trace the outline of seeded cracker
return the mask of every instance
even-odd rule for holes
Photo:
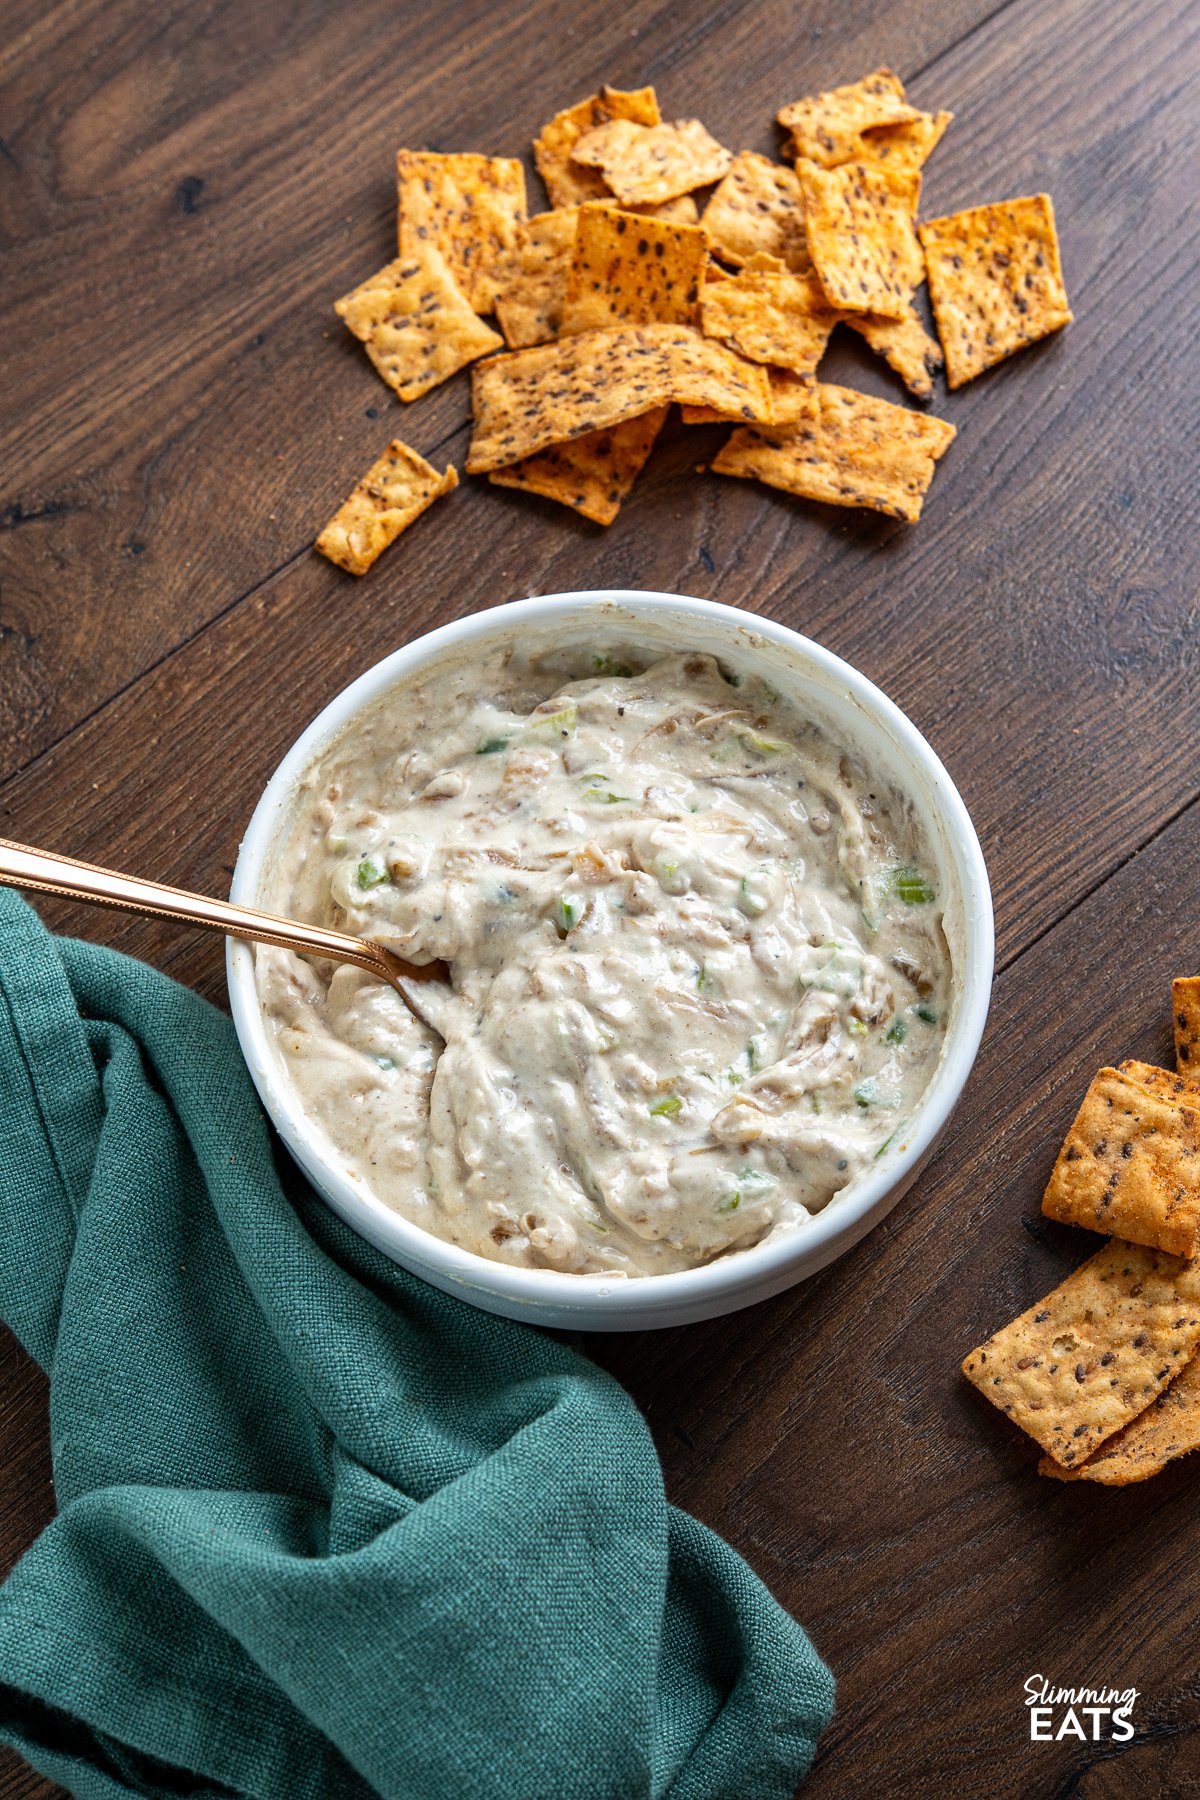
[[[613,205],[591,204],[580,209],[561,327],[565,335],[623,324],[699,324],[699,297],[707,260],[705,234],[698,225],[677,224],[626,212]]]
[[[928,221],[920,226],[935,320],[945,354],[949,387],[957,388],[1008,356],[1065,325],[1072,318],[1063,281],[1051,196],[1040,194]]]
[[[398,258],[336,304],[334,309],[363,344],[380,375],[406,403],[416,399],[469,362],[502,346],[503,340],[475,315],[436,248],[424,244],[417,255]]]
[[[794,272],[802,275],[811,271],[804,221],[803,199],[795,172],[751,151],[738,154],[706,207],[702,222],[711,247],[725,260],[741,266],[759,252],[775,256]]]
[[[452,465],[441,476],[426,460],[400,440],[393,441],[384,455],[370,468],[316,540],[316,550],[355,576],[365,574],[380,554],[434,501],[457,486],[457,473]]]
[[[586,168],[572,160],[572,152],[580,137],[615,118],[623,118],[645,126],[657,125],[662,119],[653,87],[627,92],[605,86],[602,90],[557,115],[544,126],[533,144],[534,160],[555,209],[612,196],[599,170]]]
[[[1147,1409],[1108,1440],[1082,1464],[1068,1471],[1046,1455],[1038,1464],[1039,1473],[1065,1481],[1087,1480],[1108,1485],[1123,1486],[1149,1479],[1176,1458],[1200,1447],[1200,1357],[1194,1356]]]
[[[1200,1076],[1200,977],[1174,979],[1172,992],[1176,1061],[1178,1072]]]
[[[953,113],[942,111],[934,115],[919,112],[913,119],[897,125],[867,131],[862,134],[855,152],[849,160],[889,167],[896,171],[913,173],[920,171],[954,117]]]
[[[852,162],[827,171],[805,162],[798,170],[805,206],[809,253],[831,305],[903,320],[910,311],[912,298],[924,275],[924,263],[914,224],[921,176]]]
[[[861,133],[871,128],[918,119],[922,114],[906,102],[902,82],[888,69],[880,69],[860,81],[785,106],[776,116],[777,122],[792,133],[795,155],[828,168],[855,157]]]
[[[513,464],[547,447],[638,416],[669,402],[711,406],[746,418],[765,419],[770,415],[770,387],[765,371],[684,326],[652,325],[584,333],[558,342],[489,359],[473,372],[474,431],[468,459],[469,471],[483,472]]]
[[[775,365],[803,375],[814,375],[840,314],[830,306],[822,286],[814,274],[794,275],[774,257],[757,256],[734,279],[707,286],[701,300],[704,333],[725,340],[751,360]]]
[[[537,215],[523,226],[519,241],[505,263],[502,284],[495,306],[496,315],[510,348],[520,348],[554,340],[561,329],[568,274],[573,253],[579,208],[569,207]]]
[[[810,377],[794,375],[787,370],[772,368],[768,370],[770,386],[771,415],[770,424],[777,426],[791,426],[814,417],[817,409],[817,389]],[[710,407],[684,406],[679,410],[683,424],[740,423],[739,419]]]
[[[575,163],[600,168],[610,188],[623,204],[664,202],[721,179],[734,159],[707,131],[697,119],[646,127],[618,118],[580,137],[572,152]]]
[[[937,342],[929,336],[916,312],[910,309],[905,318],[897,320],[870,313],[845,313],[839,315],[841,321],[860,334],[872,350],[879,354],[900,377],[914,397],[924,400],[931,399],[933,391],[933,375],[943,367],[943,354]]]
[[[491,312],[501,283],[499,271],[509,253],[517,246],[520,227],[526,219],[524,172],[520,161],[465,153],[447,155],[403,150],[397,154],[399,249],[402,256],[414,254],[429,243],[440,251],[472,308],[478,313]]]
[[[1006,1413],[1062,1466],[1073,1467],[1149,1405],[1200,1344],[1200,1276],[1194,1263],[1114,1239],[1075,1271],[1050,1294],[965,1358],[962,1371],[994,1405]]]
[[[715,473],[753,478],[809,499],[879,511],[915,523],[937,462],[956,433],[948,423],[839,386],[816,384],[816,417],[793,428],[738,429],[710,466]]]
[[[614,520],[649,455],[669,409],[663,405],[640,418],[551,447],[512,466],[490,472],[489,479],[497,485],[527,490],[571,507],[597,524],[608,525]]]
[[[1061,1149],[1041,1204],[1046,1216],[1182,1256],[1194,1256],[1200,1247],[1200,1100],[1195,1096],[1176,1097],[1154,1092],[1114,1068],[1103,1068],[1094,1078]]]
[[[1172,1098],[1184,1104],[1195,1105],[1200,1095],[1200,1087],[1186,1076],[1135,1060],[1129,1059],[1118,1065],[1118,1072],[1140,1087],[1159,1097]]]

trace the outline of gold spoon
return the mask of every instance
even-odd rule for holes
[[[408,991],[408,985],[447,980],[447,968],[441,961],[415,966],[378,944],[343,932],[298,922],[132,876],[0,838],[0,885],[53,894],[119,909],[184,922],[246,940],[271,944],[362,968],[392,986],[418,1018],[430,1022]]]

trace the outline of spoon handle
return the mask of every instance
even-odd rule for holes
[[[424,966],[409,964],[383,947],[353,935],[289,920],[5,840],[0,838],[0,884],[53,894],[119,909],[184,922],[243,939],[274,945],[362,967],[396,987],[400,979],[420,982],[445,974],[441,963]]]

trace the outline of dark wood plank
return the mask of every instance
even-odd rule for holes
[[[1189,1646],[1196,1628],[1197,1462],[1181,1463],[1150,1483],[1122,1490],[1063,1485],[1036,1475],[1037,1449],[959,1376],[964,1353],[1054,1285],[1100,1241],[1041,1219],[1040,1192],[1092,1071],[1126,1056],[1171,1062],[1170,976],[1196,968],[1194,908],[1185,875],[1200,859],[1199,804],[1001,976],[983,1053],[952,1133],[911,1195],[855,1252],[790,1295],[727,1320],[673,1332],[588,1341],[589,1351],[629,1386],[651,1419],[672,1498],[730,1536],[812,1633],[839,1676],[839,1708],[805,1800],[843,1800],[844,1795],[1158,1798],[1196,1794],[1200,1778],[1200,1713]],[[1138,1737],[1110,1768],[1103,1760],[1120,1746],[1030,1742],[1023,1683],[1038,1672],[1058,1686],[1136,1686]]]
[[[350,14],[325,0],[220,0],[205,9],[68,0],[14,33],[0,76],[5,152],[0,157],[0,224],[5,234],[6,392],[0,431],[0,771],[10,772],[298,553],[394,430],[430,451],[466,413],[467,377],[403,412],[330,312],[332,301],[394,253],[393,153],[401,142],[520,155],[543,120],[606,77],[629,85],[656,79],[672,112],[703,108],[718,133],[771,148],[775,107],[832,72],[840,76],[885,57],[916,69],[987,15],[997,0],[949,0],[933,12],[916,0],[869,8],[848,25],[836,0],[796,8],[783,0],[750,0],[702,11],[653,3],[547,9],[537,0],[498,8],[486,0],[438,8],[365,0]]]

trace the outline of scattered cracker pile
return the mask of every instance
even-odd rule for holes
[[[970,1381],[1042,1446],[1041,1474],[1120,1486],[1150,1478],[1176,1457],[1200,1447],[1200,1075],[1200,977],[1173,983],[1176,1072],[1135,1061],[1098,1071],[1056,1161],[1041,1207],[1048,1217],[1106,1234],[1110,1241],[1046,1297],[968,1356],[961,1367]]]
[[[882,69],[856,83],[786,105],[776,117],[788,135],[785,163],[745,150],[734,156],[696,118],[663,122],[654,89],[603,89],[543,125],[532,150],[551,208],[529,217],[522,163],[508,158],[402,150],[397,154],[398,256],[335,304],[384,381],[407,404],[474,362],[469,472],[558,501],[603,526],[611,523],[643,467],[673,403],[687,424],[732,422],[737,428],[710,468],[826,503],[865,508],[915,523],[938,462],[956,434],[952,424],[817,379],[834,326],[847,324],[892,368],[916,400],[928,402],[941,368],[953,389],[1070,320],[1051,203],[1044,193],[917,223],[923,166],[953,117],[912,107],[897,76]],[[404,471],[411,493],[391,507],[377,463],[317,541],[317,548],[357,575],[435,498],[455,486],[397,441],[383,460]],[[941,346],[929,335],[914,302],[926,278]]]

